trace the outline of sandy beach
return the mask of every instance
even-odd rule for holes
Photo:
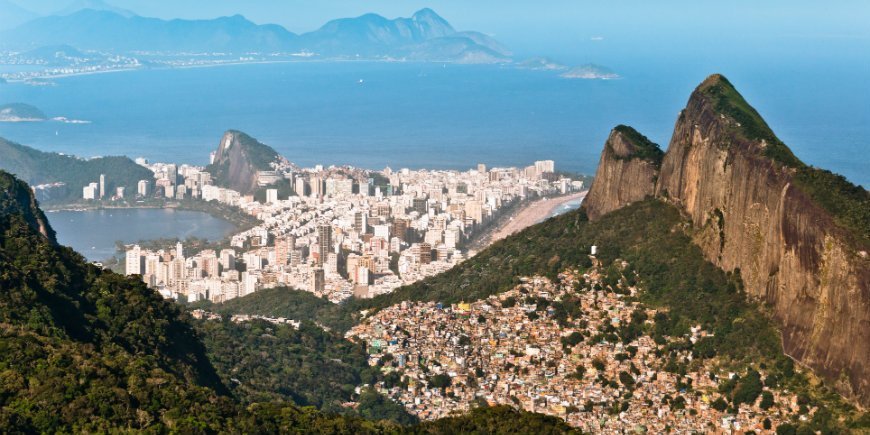
[[[505,238],[530,226],[540,223],[553,213],[556,209],[569,202],[584,198],[589,191],[583,191],[573,194],[551,198],[541,199],[534,202],[523,208],[508,218],[497,228],[480,238],[471,248],[476,251],[482,249],[491,244],[497,241]]]

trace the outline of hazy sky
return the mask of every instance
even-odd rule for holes
[[[597,51],[591,38],[604,37],[597,45],[606,46],[605,52],[613,54],[620,51],[643,52],[646,48],[667,51],[683,44],[690,46],[707,43],[729,47],[745,43],[741,50],[792,50],[796,53],[806,50],[823,54],[856,44],[866,46],[870,41],[870,0],[821,1],[793,0],[733,0],[726,3],[694,0],[601,0],[597,1],[575,0],[441,0],[437,1],[395,0],[110,0],[114,5],[132,10],[140,15],[167,18],[211,18],[224,15],[242,14],[255,22],[280,24],[297,33],[314,30],[330,19],[374,12],[389,17],[406,16],[423,7],[431,7],[460,30],[476,30],[493,35],[520,53],[568,54],[580,51]],[[12,0],[24,7],[43,14],[64,8],[72,0]],[[802,47],[810,39],[811,47]]]

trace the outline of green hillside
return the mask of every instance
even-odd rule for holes
[[[82,200],[82,188],[92,182],[98,182],[100,174],[106,174],[107,192],[113,193],[116,187],[125,187],[128,195],[135,194],[138,180],[153,180],[153,175],[151,171],[135,163],[127,157],[111,156],[85,160],[63,154],[44,152],[0,138],[0,169],[11,173],[32,185],[60,182],[67,183],[66,195],[51,199],[52,203],[61,203]]]

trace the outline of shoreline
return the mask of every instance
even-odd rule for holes
[[[174,66],[141,67],[143,66],[112,69],[106,70],[34,76],[26,79],[8,79],[7,84],[26,84],[31,85],[27,81],[34,80],[52,80],[73,77],[140,71],[153,71],[187,69],[210,68],[231,66],[296,63],[326,63],[333,62],[337,63],[350,62],[402,63],[421,63],[469,65],[502,65],[505,63],[464,63],[453,60],[437,61],[415,60],[381,59],[288,59],[280,60],[237,61],[209,64]]]
[[[504,217],[502,222],[475,241],[469,247],[469,251],[479,252],[492,244],[524,229],[544,221],[560,207],[569,202],[587,197],[588,189],[580,192],[554,197],[538,199],[530,203],[511,214]]]
[[[505,238],[526,228],[546,220],[555,210],[566,203],[579,199],[584,199],[588,191],[583,191],[568,195],[535,201],[520,211],[514,216],[504,225],[498,228],[493,234],[489,242],[490,244]]]

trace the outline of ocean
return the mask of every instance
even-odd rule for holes
[[[867,71],[805,63],[777,68],[748,65],[717,71],[644,63],[620,65],[621,80],[566,80],[551,72],[522,70],[511,67],[423,63],[349,62],[298,62],[165,70],[146,70],[58,78],[55,86],[31,86],[19,83],[0,85],[0,102],[24,102],[42,109],[49,116],[91,121],[87,124],[41,123],[0,123],[0,136],[35,148],[84,156],[118,155],[204,165],[226,129],[239,129],[273,147],[292,161],[304,166],[337,164],[376,169],[391,167],[468,169],[481,162],[491,166],[523,166],[540,159],[555,159],[557,170],[594,174],[602,146],[611,128],[618,124],[631,125],[666,148],[677,115],[694,87],[709,73],[724,72],[799,157],[808,163],[833,170],[866,187],[870,181],[868,139],[870,135],[870,106],[859,90],[867,88]],[[794,69],[783,76],[782,68]]]

